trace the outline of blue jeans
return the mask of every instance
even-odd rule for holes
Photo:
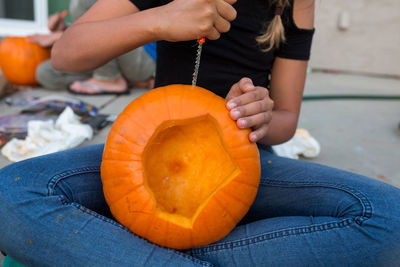
[[[103,146],[97,145],[67,151],[33,159],[11,165],[0,171],[0,249],[28,266],[227,266],[400,266],[400,190],[387,184],[354,174],[306,162],[281,158],[260,147],[262,166],[262,177],[257,197],[249,212],[236,228],[224,239],[208,246],[182,251],[161,248],[133,234],[113,220],[103,196],[100,175],[100,168]]]

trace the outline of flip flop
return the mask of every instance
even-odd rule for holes
[[[79,92],[72,90],[69,86],[67,89],[71,94],[80,95],[125,95],[130,94],[129,89],[119,92],[114,92],[106,90],[100,86],[86,82],[81,82],[79,81],[80,86],[92,89],[96,92],[90,93],[83,92]]]

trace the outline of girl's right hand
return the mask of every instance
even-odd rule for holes
[[[230,22],[236,18],[237,12],[232,6],[237,0],[175,0],[164,6],[160,7],[159,12],[160,23],[159,40],[175,41],[184,41],[197,39],[205,37],[211,40],[215,40],[219,38],[221,33],[229,31],[230,27]]]
[[[63,13],[57,13],[52,15],[51,15],[48,20],[48,29],[52,32],[64,31],[67,27],[66,23],[64,21],[64,17]]]

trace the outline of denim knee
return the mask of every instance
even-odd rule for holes
[[[388,235],[388,239],[394,238],[394,242],[398,243],[399,253],[400,258],[400,189],[386,184],[381,185],[382,190],[377,189],[377,197],[380,201],[380,205],[375,209],[378,209],[374,211],[375,216],[379,219],[386,228]]]
[[[93,169],[98,170],[100,167],[103,145],[94,145],[65,151],[31,159],[12,164],[0,170],[0,202],[11,203],[22,202],[27,199],[42,196],[48,196],[52,194],[54,190],[54,183],[58,182],[57,177],[61,175],[73,174],[79,172],[91,171]],[[1,206],[5,203],[0,203]]]
[[[399,266],[400,258],[400,189],[384,184],[382,184],[383,190],[377,190],[376,194],[380,201],[375,207],[374,205],[373,217],[370,222],[365,223],[366,228],[365,234],[367,235],[372,233],[372,237],[380,244],[379,248],[381,253],[381,262],[386,264],[384,266]]]
[[[16,232],[20,231],[24,227],[20,227],[23,221],[28,221],[22,211],[21,213],[20,207],[26,205],[29,201],[26,192],[29,192],[28,186],[24,183],[29,181],[25,176],[21,175],[22,171],[31,168],[24,163],[15,163],[0,170],[0,238],[0,249],[8,254],[13,250],[19,250],[13,239],[16,235]]]
[[[11,213],[16,213],[20,212],[20,207],[27,206],[30,199],[41,197],[47,194],[47,182],[38,180],[31,176],[31,172],[34,162],[29,160],[10,165],[0,170],[0,209],[2,214],[7,217]],[[8,219],[5,217],[1,222]],[[0,218],[4,217],[0,215]]]
[[[0,170],[0,205],[6,205],[16,200],[19,195],[19,191],[23,190],[23,183],[24,183],[22,175],[22,170],[30,169],[28,165],[27,167],[23,162],[19,163],[15,163],[8,166]]]

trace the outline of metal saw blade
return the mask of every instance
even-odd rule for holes
[[[204,41],[205,40],[199,39],[198,41],[198,45],[196,58],[194,71],[193,74],[192,82],[192,86],[196,86],[197,82],[198,74],[200,65],[202,50],[203,45]]]

